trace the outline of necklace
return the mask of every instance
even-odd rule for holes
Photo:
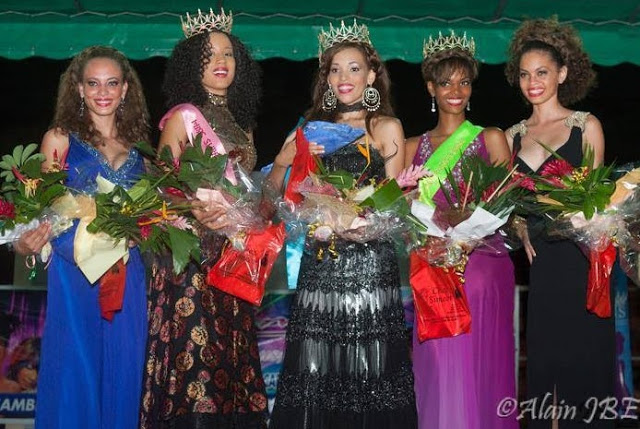
[[[337,108],[337,112],[340,113],[344,113],[361,111],[365,109],[365,107],[361,104],[363,103],[356,103],[349,105],[347,105],[342,103],[338,103]]]
[[[225,106],[227,105],[227,101],[226,96],[217,95],[209,92],[207,93],[209,100],[209,101],[212,105],[217,106]]]

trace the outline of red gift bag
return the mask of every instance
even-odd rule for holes
[[[418,339],[422,342],[431,339],[456,336],[470,332],[471,324],[471,317],[463,285],[463,276],[453,268],[447,268],[430,265],[424,256],[420,256],[419,251],[410,253],[410,282],[414,297],[415,321]]]
[[[220,258],[210,270],[207,277],[207,283],[227,293],[256,305],[260,305],[265,291],[265,285],[277,257],[283,245],[285,236],[285,230],[284,224],[271,225],[262,231],[251,231],[247,234],[244,250],[239,250],[230,245],[224,249]]]
[[[587,310],[603,318],[607,318],[612,315],[611,300],[611,271],[616,258],[616,250],[613,243],[609,243],[606,249],[601,252],[590,250],[589,255],[590,267],[589,271],[586,298],[586,306]]]

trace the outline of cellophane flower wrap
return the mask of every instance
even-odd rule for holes
[[[42,165],[46,159],[43,154],[36,152],[38,145],[30,144],[26,146],[20,145],[16,146],[10,154],[4,154],[0,163],[0,177],[2,181],[0,188],[0,244],[4,244],[17,241],[23,233],[36,228],[43,222],[51,223],[53,236],[57,236],[72,226],[72,220],[67,214],[58,212],[52,208],[55,202],[68,192],[63,184],[66,174],[64,167],[64,160],[59,158],[56,152],[54,161],[48,170],[43,171]]]
[[[422,191],[419,199],[412,202],[411,212],[426,228],[426,233],[429,237],[426,244],[426,254],[430,262],[436,265],[454,267],[464,260],[464,255],[479,245],[492,246],[484,239],[493,235],[506,224],[516,205],[516,201],[525,193],[530,185],[528,178],[506,164],[492,165],[481,156],[472,156],[461,159],[461,180],[457,180],[451,172],[447,175],[448,188],[443,183],[440,188],[446,204],[438,204],[424,200]]]
[[[226,236],[228,240],[219,259],[208,272],[207,283],[228,293],[257,305],[261,302],[266,282],[276,258],[284,242],[284,225],[275,225],[268,219],[261,215],[262,192],[237,163],[230,161],[228,154],[215,154],[211,147],[201,144],[202,136],[198,135],[192,143],[184,146],[179,158],[174,159],[169,149],[165,147],[157,156],[150,171],[151,177],[163,177],[160,193],[167,200],[189,205],[197,201],[216,208],[223,207],[225,211],[220,220],[225,220],[226,226],[216,230],[216,233]],[[190,257],[199,263],[199,251],[200,239],[196,238],[187,244],[191,252]],[[194,225],[198,222],[189,216],[188,223]],[[151,148],[143,148],[144,152],[149,153]]]
[[[280,216],[289,225],[289,236],[305,233],[316,242],[323,242],[327,245],[318,247],[318,257],[337,257],[336,246],[336,238],[362,243],[374,240],[394,238],[400,233],[404,232],[411,223],[406,220],[409,215],[409,205],[400,183],[395,179],[374,180],[368,173],[373,148],[369,146],[366,137],[363,143],[357,143],[359,154],[367,160],[366,166],[363,171],[355,174],[344,170],[327,170],[320,157],[311,155],[309,151],[309,141],[313,141],[324,146],[326,154],[332,153],[347,144],[352,144],[365,135],[363,131],[339,124],[329,124],[325,127],[319,121],[311,123],[314,128],[298,128],[296,132],[296,141],[297,151],[284,199],[280,206]]]
[[[464,288],[464,274],[469,254],[480,245],[487,251],[504,252],[500,238],[496,238],[496,231],[506,223],[515,206],[515,201],[525,190],[527,178],[506,165],[492,165],[480,156],[462,157],[459,181],[450,170],[447,175],[448,188],[441,182],[440,187],[443,201],[436,202],[426,198],[427,192],[420,192],[420,198],[412,202],[411,212],[426,228],[427,238],[425,242],[416,242],[410,253],[410,278],[416,310],[417,335],[420,341],[445,337],[451,337],[468,333],[471,328],[471,316]]]
[[[581,166],[575,167],[552,151],[554,159],[546,164],[535,179],[536,183],[536,196],[525,203],[530,211],[545,218],[547,231],[550,236],[572,239],[583,250],[590,263],[587,290],[586,306],[589,311],[603,318],[612,316],[610,288],[611,271],[616,258],[616,246],[620,247],[620,254],[623,268],[636,283],[638,282],[637,269],[638,263],[636,245],[640,240],[635,226],[640,212],[640,198],[638,187],[640,180],[640,169],[634,169],[627,172],[614,182],[612,176],[614,165],[593,167],[593,151],[587,148]]]

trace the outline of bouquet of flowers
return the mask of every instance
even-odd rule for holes
[[[46,158],[43,154],[36,152],[38,146],[34,143],[26,146],[19,145],[14,148],[12,154],[5,154],[0,162],[0,176],[3,180],[0,191],[0,244],[4,244],[18,240],[22,233],[35,228],[43,221],[51,222],[54,236],[58,235],[73,225],[70,219],[55,212],[50,208],[54,202],[68,191],[62,183],[66,176],[64,169],[64,160],[59,160],[56,153],[54,164],[46,171],[42,171],[42,165]]]
[[[297,132],[296,141],[298,149],[293,169],[300,165],[299,157],[306,157],[304,168],[297,180],[291,178],[285,196],[289,199],[282,206],[281,216],[290,224],[299,225],[298,231],[305,231],[318,242],[327,242],[326,250],[322,245],[318,251],[318,257],[322,259],[327,251],[330,257],[337,257],[336,239],[340,238],[361,243],[382,238],[393,236],[407,227],[406,219],[409,214],[409,205],[400,185],[411,180],[409,172],[404,172],[403,179],[400,184],[394,179],[384,179],[377,182],[367,175],[371,149],[366,142],[358,147],[359,152],[368,161],[364,171],[354,174],[344,170],[328,170],[319,157],[310,155],[308,149],[308,140],[300,127]],[[289,228],[295,234],[296,228]],[[413,172],[414,176],[421,173]]]
[[[527,178],[506,165],[492,165],[482,158],[475,156],[462,159],[459,179],[450,170],[446,175],[449,187],[440,182],[444,201],[434,202],[423,189],[429,179],[422,181],[420,199],[412,202],[411,213],[426,227],[427,243],[420,243],[410,252],[410,282],[413,291],[419,341],[437,338],[454,336],[470,332],[471,317],[464,289],[464,273],[469,254],[480,243],[489,248],[491,241],[485,239],[506,223],[515,206],[515,202],[530,185]]]
[[[145,178],[139,180],[129,189],[117,186],[99,176],[97,180],[98,184],[98,192],[95,196],[95,214],[87,219],[86,231],[91,234],[103,233],[109,236],[111,243],[122,243],[125,248],[128,242],[139,243],[141,251],[150,251],[157,254],[169,249],[173,259],[173,269],[175,273],[181,273],[190,259],[199,259],[199,239],[195,234],[189,220],[183,215],[191,206],[163,200],[157,190],[162,184],[163,177],[153,183]],[[79,252],[87,256],[95,252]],[[76,236],[76,243],[83,247],[87,244],[80,244]],[[89,239],[80,242],[89,243]],[[100,258],[105,259],[103,253]]]
[[[165,148],[154,158],[148,175],[149,179],[161,180],[160,193],[166,200],[190,205],[197,201],[225,208],[224,219],[228,225],[216,231],[229,239],[220,258],[209,271],[207,280],[210,285],[257,305],[261,302],[266,281],[284,240],[284,226],[273,224],[259,215],[262,194],[239,165],[229,162],[229,157],[223,153],[216,154],[211,146],[202,144],[203,135],[199,134],[192,143],[185,145],[179,158],[174,159],[169,148]],[[189,250],[189,257],[199,261],[199,239],[195,239],[181,246],[186,256]],[[148,155],[155,155],[151,148],[142,146],[140,150]],[[187,221],[193,223],[195,218]]]
[[[430,238],[426,247],[429,261],[437,265],[453,267],[465,260],[463,255],[484,242],[484,238],[493,234],[506,223],[510,215],[516,206],[516,201],[533,186],[529,178],[517,172],[515,167],[509,167],[505,164],[499,165],[492,165],[479,156],[464,158],[461,162],[461,174],[458,180],[451,171],[447,175],[448,187],[441,183],[441,188],[445,201],[437,206],[430,200],[424,198],[425,193],[421,191],[420,198],[412,203],[411,213],[427,227],[427,234]]]
[[[590,262],[589,278],[587,289],[587,309],[601,317],[611,317],[610,290],[610,273],[616,257],[615,244],[626,250],[634,240],[634,235],[629,226],[637,217],[640,210],[640,203],[637,188],[640,178],[637,170],[632,171],[614,182],[611,176],[614,169],[613,165],[593,167],[593,152],[587,148],[581,166],[575,167],[549,149],[555,158],[546,164],[535,180],[536,195],[525,204],[529,211],[543,216],[548,220],[548,234],[573,239],[584,251]],[[635,266],[637,262],[627,263],[628,270]]]

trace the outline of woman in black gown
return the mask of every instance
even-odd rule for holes
[[[393,243],[383,239],[360,243],[339,238],[336,242],[337,257],[318,260],[316,246],[323,245],[309,238],[307,244],[312,250],[303,256],[286,339],[286,349],[270,426],[274,429],[290,428],[295,429],[406,429],[416,427],[416,415],[408,337],[400,294],[398,262]],[[389,101],[389,79],[384,65],[369,41],[367,28],[354,23],[353,27],[342,26],[339,33],[322,33],[320,66],[314,88],[313,105],[302,128],[312,127],[349,133],[358,130],[360,137],[332,153],[324,153],[321,157],[328,170],[342,169],[355,173],[365,171],[366,179],[394,177],[401,171],[404,158],[404,136],[400,122],[394,117]],[[295,146],[290,136],[275,160],[270,179],[277,185],[281,184],[286,169],[293,160]],[[370,165],[365,169],[368,162],[355,145],[366,141],[371,147]],[[322,146],[310,144],[312,153],[323,154]],[[345,35],[338,40],[332,37]]]
[[[613,421],[598,418],[603,409],[597,407],[597,402],[613,396],[615,357],[614,318],[601,318],[586,311],[586,289],[589,264],[581,250],[571,240],[562,240],[534,231],[540,229],[541,219],[530,215],[527,228],[522,228],[525,250],[531,264],[529,286],[526,339],[527,349],[527,397],[533,401],[521,411],[529,421],[528,428],[567,428],[613,428]],[[531,116],[510,128],[507,133],[508,140],[516,156],[515,161],[523,173],[539,172],[553,156],[537,142],[542,142],[575,166],[580,165],[586,147],[590,147],[595,154],[594,165],[602,164],[604,156],[604,137],[599,120],[588,112],[573,111],[565,107],[583,98],[594,82],[595,74],[575,30],[554,20],[540,20],[525,21],[515,34],[510,47],[510,58],[505,72],[512,86],[519,86],[524,97],[532,107]]]

